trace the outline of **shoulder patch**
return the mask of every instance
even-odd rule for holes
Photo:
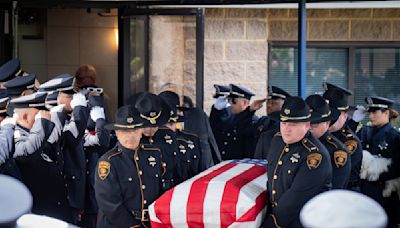
[[[348,140],[344,143],[348,150],[349,150],[350,154],[354,152],[357,149],[358,143],[356,140],[352,139],[350,140]]]
[[[310,152],[317,151],[319,151],[318,147],[311,141],[307,138],[304,138],[302,141],[303,146]]]
[[[348,156],[347,152],[346,152],[342,150],[338,150],[334,152],[334,161],[337,168],[339,168],[345,166],[345,165],[347,161]]]
[[[307,165],[310,170],[313,169],[314,169],[318,168],[321,163],[322,159],[322,155],[319,153],[312,153],[307,155]]]
[[[100,161],[98,165],[98,175],[101,180],[105,180],[110,173],[110,163],[106,161]]]

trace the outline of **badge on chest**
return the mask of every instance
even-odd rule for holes
[[[157,164],[156,161],[156,159],[152,156],[151,155],[148,159],[149,165],[153,167]]]

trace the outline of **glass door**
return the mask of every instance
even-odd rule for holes
[[[203,87],[204,29],[204,10],[200,9],[127,9],[119,11],[119,24],[120,43],[119,48],[119,105],[125,104],[129,103],[129,97],[138,92],[149,91],[155,93],[167,88],[175,91],[179,94],[190,98],[198,107],[202,107],[203,99]]]

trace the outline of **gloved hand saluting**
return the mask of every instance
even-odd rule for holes
[[[217,98],[215,103],[214,106],[215,109],[220,110],[230,107],[230,102],[229,104],[228,100],[226,96],[221,96]]]
[[[365,117],[367,112],[366,111],[366,110],[364,106],[359,105],[355,108],[357,108],[354,112],[352,118],[355,122],[359,122],[363,120]]]
[[[81,93],[77,93],[73,95],[73,98],[70,104],[72,109],[73,109],[77,106],[80,106],[87,107],[87,101],[85,95],[84,95]]]
[[[95,122],[99,119],[105,119],[105,115],[104,108],[99,106],[96,106],[91,109],[90,114],[91,119]]]
[[[61,104],[59,105],[58,105],[50,109],[51,114],[52,113],[63,112],[65,104]]]

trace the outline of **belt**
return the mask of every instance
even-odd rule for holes
[[[144,209],[140,211],[131,211],[131,212],[135,218],[135,219],[145,222],[149,221],[149,213],[148,209]]]

